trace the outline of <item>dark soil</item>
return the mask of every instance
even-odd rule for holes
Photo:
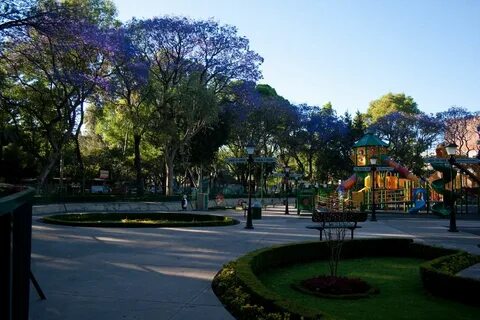
[[[367,294],[372,288],[368,283],[360,279],[356,278],[337,277],[327,276],[319,276],[317,277],[308,279],[301,281],[301,286],[305,289],[312,292],[317,293],[328,295],[338,295],[342,296],[346,295],[350,295]]]

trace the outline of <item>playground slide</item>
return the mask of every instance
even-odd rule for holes
[[[415,206],[409,209],[408,213],[411,214],[416,214],[421,210],[422,210],[426,207],[426,203],[425,200],[418,200],[413,202]]]
[[[456,196],[450,191],[445,189],[445,184],[450,182],[455,179],[456,175],[456,170],[451,170],[450,164],[442,163],[431,163],[432,167],[436,170],[442,173],[442,178],[436,180],[431,183],[432,188],[438,193],[443,195],[444,199],[448,199]],[[434,204],[431,209],[435,213],[443,217],[449,216],[451,211],[449,207],[445,205],[445,201],[443,202]]]
[[[402,166],[391,159],[387,157],[384,161],[387,165],[393,168],[398,172],[400,173],[400,175],[408,179],[418,182],[419,178],[408,170],[408,169]],[[338,189],[337,190],[341,192],[343,192],[350,189],[351,188],[355,185],[357,179],[357,175],[353,173],[353,175],[349,177],[349,178],[339,185]]]
[[[474,181],[478,184],[480,185],[480,178],[478,177],[473,173],[469,171],[466,167],[462,165],[457,162],[453,165],[458,168],[463,174],[467,175]]]
[[[386,158],[384,161],[387,165],[393,168],[402,176],[407,179],[417,182],[419,182],[419,178],[414,174],[412,173],[406,168],[402,166],[396,162],[389,158]]]
[[[411,214],[417,214],[418,212],[426,207],[426,202],[427,194],[425,189],[421,188],[416,188],[413,193],[413,197],[414,207],[410,208],[408,212]]]
[[[352,175],[338,186],[337,191],[342,192],[342,193],[351,188],[355,185],[357,179],[357,175],[355,174]]]

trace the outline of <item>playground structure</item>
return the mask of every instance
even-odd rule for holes
[[[447,154],[444,145],[439,145],[436,150],[436,158],[426,159],[436,172],[429,177],[430,186],[435,191],[437,195],[442,195],[441,203],[439,197],[430,200],[436,201],[431,208],[433,212],[442,216],[449,216],[453,205],[460,206],[460,213],[469,212],[469,204],[475,204],[479,213],[480,205],[480,159],[472,158],[451,158],[447,162]]]
[[[426,205],[426,200],[425,193],[423,188],[425,183],[424,179],[418,177],[402,166],[390,158],[387,153],[387,144],[371,133],[368,133],[354,144],[352,158],[355,173],[341,184],[338,189],[341,193],[346,193],[345,199],[349,202],[349,205],[355,208],[364,209],[371,208],[373,198],[372,195],[372,183],[375,190],[375,199],[376,207],[382,209],[407,210],[414,202],[414,206],[410,209],[412,213],[423,209]],[[374,157],[380,162],[375,166],[375,172],[370,164],[370,159]]]
[[[460,213],[469,212],[469,205],[475,206],[478,213],[480,198],[480,160],[469,158],[459,159],[452,166],[448,161],[443,145],[438,149],[436,158],[427,159],[435,171],[428,179],[417,176],[390,158],[387,153],[387,144],[369,132],[354,144],[352,158],[355,173],[340,184],[337,190],[342,194],[349,207],[362,210],[371,209],[373,202],[377,209],[402,211],[414,214],[422,210],[431,211],[436,214],[443,216],[449,216],[453,205],[460,206]],[[370,159],[374,157],[379,160],[375,166],[370,164]]]

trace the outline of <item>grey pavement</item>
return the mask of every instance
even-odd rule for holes
[[[312,222],[310,216],[284,215],[282,207],[264,209],[262,220],[253,220],[255,229],[251,230],[244,229],[245,223],[242,211],[211,212],[237,218],[241,223],[235,226],[198,228],[147,228],[135,229],[70,227],[44,224],[38,219],[48,212],[48,206],[35,207],[32,240],[32,270],[47,297],[45,301],[39,300],[32,285],[30,308],[30,319],[39,320],[50,319],[74,320],[100,319],[104,320],[131,319],[165,319],[169,320],[192,319],[232,319],[231,315],[226,311],[211,290],[211,280],[223,264],[255,249],[276,244],[319,239],[318,231],[304,228]],[[415,217],[380,214],[377,222],[366,221],[355,233],[355,238],[382,237],[410,237],[425,243],[461,249],[480,255],[479,219],[461,220],[457,222],[460,232],[448,233],[448,220],[431,217]],[[100,204],[82,204],[80,211],[99,211]],[[466,270],[465,276],[480,277],[480,266]],[[126,204],[130,210],[145,210],[142,206],[157,206],[153,204]],[[51,211],[63,212],[55,206],[51,206]],[[116,211],[124,211],[123,205],[118,205]]]

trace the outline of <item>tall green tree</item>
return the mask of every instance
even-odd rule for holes
[[[152,86],[149,82],[149,64],[141,55],[137,48],[132,44],[132,30],[128,27],[122,28],[118,31],[124,35],[121,39],[121,50],[111,59],[112,71],[112,90],[105,92],[102,99],[115,107],[115,112],[124,114],[123,119],[129,123],[123,126],[130,130],[133,137],[134,151],[134,166],[136,174],[136,183],[137,193],[142,195],[144,191],[144,180],[142,176],[142,167],[141,146],[142,140],[149,129],[155,110],[151,94]]]
[[[389,142],[389,153],[393,158],[412,170],[416,175],[422,175],[424,166],[423,153],[431,148],[443,131],[443,125],[436,118],[423,114],[412,114],[401,112],[394,112],[379,119],[370,129],[374,131],[379,137]]]
[[[366,126],[364,115],[357,110],[353,119],[352,126],[352,137],[353,141],[355,141],[359,139],[364,135]]]
[[[420,114],[417,104],[411,96],[407,96],[403,93],[393,94],[394,93],[389,93],[376,100],[370,102],[366,115],[369,122],[374,123],[380,118],[394,112],[403,112],[409,114]]]

